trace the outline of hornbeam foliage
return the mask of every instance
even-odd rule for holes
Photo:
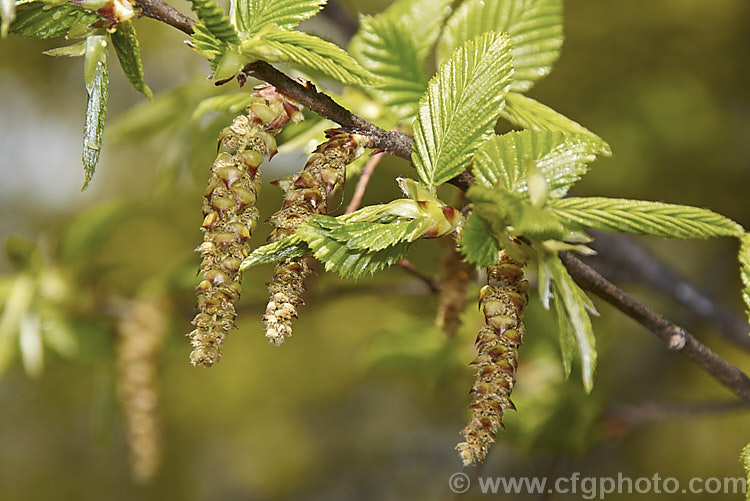
[[[552,71],[563,45],[563,0],[396,0],[383,13],[362,17],[348,50],[297,28],[324,8],[327,0],[231,0],[228,13],[214,0],[190,0],[196,18],[188,44],[214,82],[177,87],[126,113],[119,134],[149,136],[168,130],[182,137],[182,143],[165,142],[164,150],[173,164],[194,153],[196,130],[218,114],[223,121],[206,191],[202,202],[204,241],[200,246],[202,279],[196,284],[198,310],[190,336],[193,365],[212,366],[231,350],[224,343],[238,316],[242,271],[260,264],[275,263],[264,320],[268,339],[277,346],[291,335],[291,324],[304,300],[304,279],[320,268],[348,279],[372,275],[406,258],[422,239],[446,238],[452,254],[445,262],[464,274],[448,291],[459,305],[465,304],[470,267],[485,268],[478,301],[484,318],[477,337],[469,420],[457,449],[466,465],[482,462],[494,442],[505,412],[515,407],[511,400],[525,327],[522,316],[530,297],[525,272],[536,273],[539,303],[556,314],[562,372],[567,377],[577,363],[585,391],[592,391],[598,357],[591,315],[598,315],[592,301],[573,279],[558,255],[561,250],[591,255],[589,229],[682,239],[724,237],[739,238],[742,293],[750,320],[750,237],[738,223],[707,209],[648,201],[566,195],[600,157],[612,154],[608,144],[584,126],[524,94]],[[81,57],[87,97],[83,138],[84,188],[92,179],[101,151],[108,95],[110,45],[130,85],[150,99],[136,26],[143,12],[130,1],[0,0],[0,34],[40,39],[65,38],[65,44],[44,52],[52,56]],[[34,244],[11,241],[8,254],[20,273],[0,289],[0,372],[8,366],[18,343],[27,372],[38,375],[42,367],[42,322],[53,325],[61,303],[44,296],[41,272],[47,265]],[[336,203],[357,156],[374,145],[389,151],[402,151],[404,169],[413,166],[415,179],[397,178],[404,196],[390,202],[361,207],[361,191],[351,204],[351,213],[341,214]],[[318,144],[298,173],[274,182],[286,192],[281,207],[273,214],[260,214],[255,204],[260,192],[261,160],[275,156],[277,139],[290,151]],[[213,87],[236,79],[241,88],[259,61],[293,67],[304,103],[295,102],[275,88],[264,86],[257,92]],[[63,244],[58,258],[65,263],[116,223],[117,208],[100,220],[90,234],[72,234],[87,244]],[[361,116],[413,137],[412,149],[382,145],[397,137],[364,123]],[[332,98],[358,116],[347,115],[313,90],[331,85],[340,92]],[[441,302],[438,325],[450,309],[449,332],[457,332],[460,311]],[[263,219],[274,227],[265,246],[250,239]],[[71,289],[96,296],[106,289],[71,281]],[[448,202],[446,182],[465,191],[454,205]],[[303,113],[311,118],[306,129],[296,125]],[[147,355],[155,364],[157,345]],[[509,125],[520,129],[497,135]],[[334,130],[326,120],[339,121]],[[380,170],[372,182],[382,182]]]

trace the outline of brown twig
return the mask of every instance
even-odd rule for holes
[[[365,120],[338,104],[329,96],[320,92],[310,83],[303,84],[290,78],[269,64],[263,61],[257,61],[246,65],[242,72],[273,85],[282,94],[307,107],[321,116],[333,121],[346,128],[350,128],[368,137],[369,143],[364,146],[375,149],[380,149],[397,156],[407,159],[411,159],[412,145],[412,139],[403,133],[392,131],[386,131]]]
[[[670,350],[679,352],[695,363],[741,398],[750,401],[750,379],[737,367],[728,363],[682,328],[674,324],[656,312],[650,309],[610,282],[595,270],[567,252],[561,252],[560,257],[574,280],[583,288],[597,295],[646,327],[664,342]]]
[[[643,284],[680,304],[688,314],[710,324],[713,329],[728,340],[745,349],[750,350],[750,326],[744,318],[735,314],[717,302],[698,286],[680,276],[638,244],[633,238],[626,235],[608,233],[592,230],[593,241],[590,246],[597,251],[596,262],[603,264],[610,279],[620,282],[633,282]]]
[[[384,155],[384,153],[380,152],[372,155],[363,168],[351,200],[345,211],[345,215],[351,213],[357,210],[360,206],[372,174]]]
[[[192,25],[196,22],[175,9],[170,5],[160,0],[136,0],[136,4],[141,10],[143,16],[154,19],[172,26],[189,35],[193,33]]]
[[[432,278],[428,276],[416,268],[409,260],[405,259],[400,259],[395,264],[414,276],[423,282],[429,289],[431,293],[436,293],[440,291],[440,286],[438,282]]]

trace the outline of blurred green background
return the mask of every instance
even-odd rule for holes
[[[251,270],[244,278],[239,327],[226,341],[223,362],[208,370],[192,368],[186,359],[198,255],[191,251],[200,241],[200,200],[217,133],[230,117],[210,114],[191,124],[192,107],[202,98],[224,91],[206,80],[207,65],[183,44],[184,34],[147,18],[137,23],[147,79],[162,107],[133,113],[144,102],[112,63],[108,136],[92,186],[81,194],[80,139],[85,101],[80,59],[44,57],[41,51],[61,44],[10,37],[0,43],[0,238],[18,234],[37,245],[28,263],[24,240],[13,240],[11,257],[0,257],[0,293],[7,309],[22,276],[44,318],[43,373],[35,359],[22,360],[15,343],[8,350],[0,386],[0,499],[251,499],[256,500],[453,499],[447,479],[462,467],[453,447],[466,420],[474,336],[482,319],[471,301],[458,335],[451,340],[433,326],[436,298],[418,281],[397,268],[355,283],[321,273],[313,280],[293,338],[279,349],[265,342],[261,320],[271,266]],[[530,95],[585,125],[611,143],[614,157],[597,161],[575,194],[639,198],[708,207],[750,227],[747,193],[750,184],[750,4],[745,0],[565,1],[565,49],[553,73],[535,86]],[[469,474],[487,476],[564,476],[576,471],[585,476],[678,477],[740,477],[739,451],[750,439],[747,411],[689,413],[672,405],[732,401],[733,395],[681,357],[670,353],[646,330],[599,301],[602,316],[594,321],[600,356],[594,392],[585,396],[577,374],[563,381],[553,318],[534,301],[527,312],[527,332],[512,413],[485,465]],[[151,484],[142,487],[131,480],[125,431],[116,393],[116,321],[103,298],[140,296],[169,295],[168,332],[158,359],[164,460]],[[642,243],[738,314],[742,313],[734,241],[689,242],[643,239]],[[685,326],[729,361],[750,372],[749,356],[666,299],[642,288],[629,288],[646,303]],[[404,161],[388,159],[378,168],[365,202],[385,202],[398,195],[393,177],[410,173]],[[432,240],[420,245],[412,259],[424,272],[437,275],[443,246]],[[302,155],[277,156],[264,172],[268,181],[300,168]],[[278,207],[282,192],[266,184],[259,206],[264,219]],[[375,12],[389,2],[343,1],[345,12]],[[346,39],[329,18],[306,26],[335,40]],[[474,486],[463,499],[484,498]],[[713,495],[715,499],[741,499],[741,495]],[[580,499],[580,495],[558,496],[551,499]],[[706,493],[680,499],[708,499]]]

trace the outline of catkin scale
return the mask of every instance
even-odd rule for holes
[[[266,156],[270,158],[276,153],[275,136],[283,125],[291,121],[299,121],[302,117],[299,106],[287,100],[271,87],[263,87],[254,95],[263,100],[251,104],[248,115],[238,116],[218,134],[220,151],[211,166],[211,173],[202,202],[204,242],[195,249],[203,257],[200,268],[204,278],[196,288],[198,313],[192,323],[196,328],[188,334],[193,348],[189,358],[193,365],[211,366],[220,360],[223,341],[230,330],[236,327],[236,304],[241,292],[239,267],[249,253],[249,240],[257,225],[259,214],[255,206],[260,186],[259,167]]]
[[[489,448],[495,442],[495,430],[504,427],[502,420],[504,412],[515,407],[510,398],[515,383],[518,364],[518,349],[522,342],[525,331],[522,321],[522,314],[528,301],[529,285],[523,278],[523,264],[510,257],[505,251],[501,251],[497,264],[488,268],[488,284],[480,290],[479,303],[485,317],[485,321],[476,338],[477,356],[470,365],[476,367],[475,381],[470,390],[472,401],[469,407],[472,413],[469,423],[461,432],[465,440],[456,446],[464,465],[469,466],[483,462]]]
[[[352,162],[359,154],[361,150],[357,136],[344,129],[333,129],[325,132],[329,139],[317,147],[309,158],[301,172],[295,178],[278,180],[275,184],[285,190],[284,201],[280,210],[266,220],[275,227],[268,238],[268,242],[274,242],[292,234],[309,216],[316,214],[326,214],[328,210],[328,196],[337,189],[344,189],[346,165]],[[268,284],[270,298],[263,318],[266,328],[266,336],[270,342],[278,346],[288,337],[292,336],[292,319],[297,317],[297,308],[304,303],[301,296],[305,289],[304,280],[311,272],[311,256],[302,256],[284,260],[275,265],[273,279]]]

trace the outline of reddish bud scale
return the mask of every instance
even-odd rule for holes
[[[286,100],[272,88],[264,87],[255,96],[263,99],[252,104],[248,115],[236,117],[231,124],[219,133],[220,152],[213,163],[202,206],[204,218],[201,228],[204,232],[204,242],[195,249],[203,258],[200,269],[204,277],[196,288],[198,313],[193,321],[195,329],[188,334],[194,348],[189,357],[193,365],[211,366],[220,360],[222,344],[229,330],[236,327],[236,304],[241,292],[239,268],[242,261],[250,253],[249,240],[257,224],[259,215],[255,205],[260,185],[260,174],[258,168],[266,156],[271,157],[276,151],[275,136],[283,124],[301,119],[299,106]]]
[[[523,263],[514,260],[505,251],[501,251],[496,265],[488,268],[488,284],[481,289],[479,303],[485,317],[485,324],[480,328],[476,341],[478,356],[471,364],[477,369],[475,381],[470,391],[473,400],[470,406],[472,416],[468,424],[461,432],[465,440],[456,446],[463,462],[467,466],[483,462],[489,448],[495,442],[495,431],[503,426],[502,419],[506,409],[516,409],[510,398],[516,379],[518,347],[522,344],[524,332],[522,314],[528,301],[529,285],[523,278]]]
[[[336,189],[343,189],[346,166],[358,156],[360,150],[356,137],[350,132],[343,129],[334,129],[326,131],[329,140],[317,147],[306,163],[302,171],[296,177],[279,180],[275,184],[286,191],[282,208],[267,220],[276,227],[267,239],[271,242],[277,241],[293,233],[309,217],[316,214],[327,214],[328,196]],[[266,326],[266,336],[270,342],[279,345],[283,343],[284,339],[292,335],[292,318],[297,317],[297,307],[303,303],[301,296],[304,291],[304,280],[310,272],[310,257],[304,256],[285,260],[276,264],[273,280],[268,284],[270,298],[263,320]]]

